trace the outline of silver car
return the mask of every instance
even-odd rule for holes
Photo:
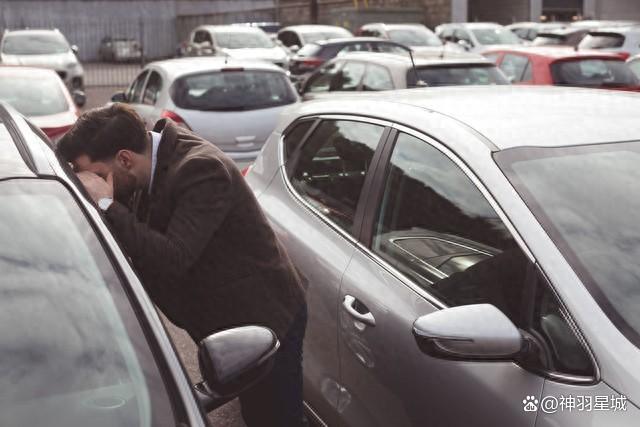
[[[4,34],[0,43],[0,63],[7,65],[38,66],[55,70],[69,88],[73,90],[84,90],[84,70],[77,57],[78,49],[76,45],[70,45],[62,33],[58,29],[48,30],[24,29],[26,30],[5,30]]]
[[[640,227],[637,213],[640,209],[640,97],[621,93],[566,88],[501,86],[417,89],[305,103],[287,112],[246,177],[306,284],[309,318],[304,347],[304,398],[313,419],[331,426],[504,426],[515,427],[590,426],[637,426],[640,418]]]
[[[112,98],[112,102],[126,102],[132,105],[143,119],[150,130],[160,118],[169,118],[215,144],[235,160],[253,160],[276,125],[279,115],[285,107],[298,101],[298,97],[285,71],[270,63],[258,61],[227,60],[223,58],[185,58],[154,62],[145,67],[125,92],[118,92]]]
[[[489,49],[494,49],[505,45],[509,46],[521,44],[523,43],[521,39],[504,26],[494,23],[473,22],[471,23],[461,23],[443,24],[435,28],[435,33],[442,39],[445,44],[456,44],[467,51],[480,54]]]

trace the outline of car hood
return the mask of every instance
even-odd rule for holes
[[[0,59],[3,64],[8,65],[34,66],[38,66],[57,69],[65,69],[70,64],[77,64],[77,59],[71,51],[66,53],[39,55],[16,55],[0,54]]]
[[[272,48],[253,48],[231,49],[222,49],[222,52],[233,58],[240,59],[253,59],[264,60],[273,62],[278,61],[285,61],[287,57],[286,52],[282,49],[278,47]]]

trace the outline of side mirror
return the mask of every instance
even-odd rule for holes
[[[245,326],[231,329],[216,333],[202,340],[199,345],[198,358],[203,381],[195,386],[196,393],[203,408],[209,412],[237,396],[260,380],[269,372],[273,365],[274,357],[279,346],[279,342],[274,332],[267,328],[256,326]]]
[[[76,45],[71,45],[71,47],[70,48],[73,53],[77,55],[79,51],[78,46]]]
[[[72,94],[72,97],[74,102],[76,106],[80,108],[83,107],[86,103],[86,93],[80,90],[74,90]]]
[[[123,103],[127,102],[127,98],[125,92],[121,91],[120,92],[116,92],[116,93],[112,95],[111,100],[113,102],[119,102]]]
[[[515,358],[524,346],[523,336],[513,323],[497,308],[490,304],[477,304],[448,308],[420,317],[414,322],[413,329],[414,335],[420,347],[425,353],[438,358],[460,360],[502,360]]]
[[[298,45],[293,45],[289,47],[289,49],[292,53],[296,53],[300,50],[300,46]]]

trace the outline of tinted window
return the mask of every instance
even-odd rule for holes
[[[463,65],[459,66],[442,66],[417,68],[418,79],[430,86],[470,85],[487,85],[498,84],[500,85],[509,83],[496,67],[492,65],[484,66]],[[413,70],[407,70],[407,87],[416,87],[416,72]]]
[[[144,71],[139,75],[129,88],[127,94],[127,101],[133,103],[140,103],[142,98],[143,90],[144,85],[149,71]]]
[[[625,37],[621,34],[615,33],[592,33],[586,35],[579,45],[580,49],[605,49],[618,48],[623,46],[625,41]]]
[[[373,64],[369,64],[366,69],[366,73],[362,82],[362,90],[371,91],[390,90],[394,88],[393,82],[390,73],[385,67]]]
[[[352,121],[323,121],[302,148],[291,175],[291,183],[305,199],[320,211],[346,230],[351,231],[359,198],[369,166],[384,129],[380,126]]]
[[[207,42],[212,43],[212,39],[210,34],[206,31],[197,31],[194,36],[194,43],[202,43]]]
[[[290,47],[295,45],[300,46],[301,44],[296,34],[290,31],[284,31],[278,34],[278,38],[285,46]]]
[[[371,44],[366,42],[364,43],[351,43],[346,45],[340,52],[340,53],[345,52],[355,52],[368,51],[372,51],[373,49]]]
[[[159,73],[152,71],[149,76],[144,93],[143,100],[144,104],[154,105],[156,101],[162,86],[162,79]]]
[[[530,61],[525,55],[505,54],[501,63],[500,68],[509,79],[514,83],[531,80]]]
[[[0,78],[2,82],[0,86],[0,99],[8,103],[22,114],[31,117],[50,115],[64,112],[68,110],[69,106],[62,87],[59,77],[52,72],[50,75],[43,76],[42,74],[38,73],[34,75],[27,73],[19,73],[3,74]]]
[[[62,34],[55,32],[40,34],[34,33],[8,34],[3,38],[2,52],[6,54],[17,55],[31,55],[54,54],[59,54],[69,52],[70,48],[68,43]]]
[[[580,60],[562,61],[551,64],[551,71],[554,83],[557,85],[609,87],[620,87],[635,86],[639,84],[638,80],[625,62],[621,60],[579,59]]]
[[[300,144],[308,131],[311,127],[314,122],[313,120],[307,120],[299,123],[295,126],[285,135],[283,140],[284,144],[285,153],[285,157],[288,161],[294,152]]]
[[[0,240],[5,243],[0,247],[0,329],[0,418],[2,425],[43,427],[48,426],[167,426],[176,424],[166,390],[150,349],[118,277],[89,224],[65,188],[58,182],[39,180],[5,182],[0,184]]]
[[[183,77],[176,80],[171,89],[171,95],[174,102],[179,108],[207,111],[235,111],[261,109],[290,104],[296,101],[296,97],[287,78],[283,73],[266,71],[223,71],[221,72],[207,72]]]
[[[438,297],[449,306],[488,303],[497,307],[519,327],[531,331],[539,331],[534,338],[539,350],[529,362],[548,369],[583,375],[591,375],[591,364],[580,344],[560,312],[558,303],[534,265],[523,252],[495,211],[475,185],[455,163],[435,148],[412,136],[400,134],[396,141],[374,232],[372,247],[375,252],[417,284]],[[533,302],[537,294],[539,303]]]

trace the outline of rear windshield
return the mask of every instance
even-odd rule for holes
[[[49,78],[44,78],[39,73],[37,77],[10,75],[0,76],[2,83],[0,86],[0,100],[7,102],[22,114],[28,117],[33,117],[57,114],[67,111],[69,107],[58,76],[52,73]]]
[[[582,49],[605,49],[618,48],[623,46],[625,38],[622,34],[614,33],[590,33],[580,42],[579,47]]]
[[[390,30],[388,32],[390,40],[409,46],[430,46],[434,47],[441,46],[442,42],[437,36],[426,29],[417,27],[419,28],[413,28]]]
[[[509,83],[505,76],[493,65],[461,65],[417,68],[418,79],[423,82],[428,86],[480,85],[505,85]],[[412,69],[407,72],[407,87],[416,87],[416,73]]]
[[[520,44],[521,40],[509,30],[505,28],[484,28],[480,29],[470,29],[481,45]]]
[[[5,36],[2,46],[2,53],[14,55],[58,54],[68,52],[70,49],[68,42],[61,34],[53,32],[49,34],[31,34],[27,33],[21,34],[9,34]]]
[[[246,33],[234,31],[232,32],[216,32],[215,37],[218,47],[230,49],[253,48],[270,48],[274,47],[274,42],[263,32],[246,32]]]
[[[585,59],[578,60],[561,61],[551,64],[551,71],[554,84],[561,85],[595,87],[623,87],[636,86],[640,84],[637,78],[625,62],[621,60]]]
[[[532,42],[532,46],[542,46],[561,45],[566,42],[566,37],[559,35],[539,34]]]
[[[285,75],[279,72],[263,71],[223,71],[219,72],[209,72],[191,75],[180,78],[175,81],[171,89],[171,96],[177,107],[185,109],[209,111],[236,111],[266,108],[289,104],[296,102],[296,97]]]

